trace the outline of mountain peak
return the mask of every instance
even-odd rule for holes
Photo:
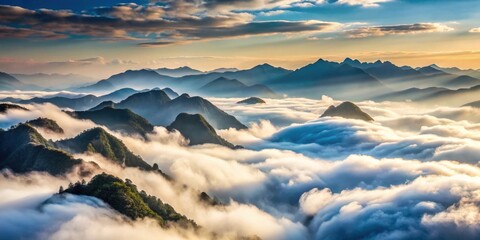
[[[143,161],[140,157],[135,155],[126,147],[122,141],[112,135],[102,128],[98,127],[93,128],[83,132],[74,138],[59,141],[55,143],[58,147],[77,153],[83,153],[87,152],[92,153],[97,153],[114,162],[123,166],[130,167],[136,167],[145,170],[152,170],[152,167],[147,163]]]
[[[42,128],[46,130],[51,132],[63,134],[64,132],[64,130],[58,125],[56,121],[46,118],[36,118],[38,119],[31,120],[25,123],[32,126]]]
[[[262,70],[275,69],[275,67],[267,63],[263,63],[263,64],[258,65],[252,68],[251,70]]]
[[[237,102],[237,104],[261,104],[266,103],[263,99],[256,97],[252,97],[245,99]]]
[[[357,64],[361,64],[361,62],[357,59],[352,59],[348,57],[342,62],[345,63],[350,63]]]
[[[192,97],[188,94],[186,93],[182,93],[184,94],[181,94],[179,98],[190,98]]]
[[[236,147],[219,136],[218,136],[215,130],[201,114],[196,114],[180,113],[176,118],[167,128],[170,132],[174,129],[178,130],[184,137],[190,140],[189,145],[196,145],[210,143],[217,144],[231,148],[235,148]]]
[[[328,109],[320,116],[323,117],[340,117],[352,119],[357,119],[367,121],[374,121],[374,119],[366,113],[361,110],[358,106],[351,102],[346,101],[335,107],[335,106],[332,105],[328,107]]]

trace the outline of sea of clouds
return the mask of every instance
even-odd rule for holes
[[[159,175],[132,168],[122,168],[96,154],[76,154],[75,157],[96,162],[103,171],[134,182],[138,188],[158,197],[201,225],[203,230],[195,232],[179,228],[163,229],[148,219],[135,221],[124,218],[98,199],[80,196],[51,197],[59,188],[81,179],[74,172],[61,178],[39,173],[19,175],[4,171],[0,179],[0,218],[0,239],[25,238],[76,239],[149,239],[153,236],[169,239],[209,239],[211,231],[217,233],[220,239],[232,239],[242,236],[257,236],[263,239],[477,239],[480,234],[480,170],[478,164],[480,153],[480,110],[468,107],[459,108],[423,106],[408,102],[396,103],[358,102],[359,106],[377,121],[371,122],[334,118],[318,118],[327,107],[341,103],[327,96],[319,100],[291,98],[281,99],[266,99],[267,103],[258,105],[240,105],[235,102],[241,99],[209,99],[216,105],[250,126],[247,130],[222,130],[217,133],[232,143],[242,145],[244,149],[235,150],[211,144],[192,146],[178,133],[159,127],[145,139],[109,131],[124,142],[129,149],[151,164],[155,163],[175,181],[168,181]],[[56,120],[65,131],[61,136],[39,129],[45,138],[55,140],[73,137],[82,131],[96,126],[93,122],[73,119],[51,104],[37,105],[23,105],[32,111],[27,112],[14,110],[0,116],[0,126],[6,128],[15,124],[42,116]],[[199,201],[198,194],[203,191],[221,200],[226,206],[210,206]]]

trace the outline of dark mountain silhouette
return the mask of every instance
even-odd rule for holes
[[[351,102],[344,102],[339,105],[335,107],[335,106],[331,105],[321,116],[322,117],[340,117],[352,119],[357,119],[367,121],[374,121],[374,119],[366,113],[361,110],[358,106]]]
[[[138,114],[144,116],[156,111],[159,106],[163,106],[171,100],[166,93],[161,90],[153,90],[151,91],[143,92],[132,95],[131,96],[115,105],[116,108],[125,108],[130,109]]]
[[[180,96],[179,94],[170,88],[162,88],[164,89],[160,89],[167,94],[167,97],[168,95],[170,99],[173,99]],[[154,88],[153,90],[155,90]]]
[[[455,67],[439,67],[438,65],[434,64],[430,65],[430,66],[441,71],[452,74],[457,75],[467,75],[475,78],[480,79],[480,72],[479,70],[469,69],[465,70]]]
[[[417,88],[410,88],[405,90],[389,93],[375,97],[371,100],[380,101],[403,101],[410,100],[414,101],[425,96],[437,93],[442,91],[449,90],[445,88],[432,87],[428,88],[423,88],[425,89]]]
[[[261,104],[266,103],[263,99],[256,97],[251,97],[246,99],[245,99],[238,102],[236,103],[239,104]]]
[[[133,220],[148,218],[155,219],[162,227],[167,227],[174,222],[177,226],[186,227],[197,227],[196,223],[175,211],[174,208],[154,196],[149,195],[144,191],[139,191],[135,185],[129,180],[124,181],[112,175],[103,173],[93,177],[88,184],[79,182],[72,184],[65,190],[60,192],[60,194],[66,193],[80,195],[92,196],[100,199],[109,205],[118,212]]]
[[[128,109],[115,109],[108,106],[101,109],[95,110],[85,111],[69,112],[70,116],[80,119],[88,119],[99,125],[103,125],[114,131],[119,131],[128,134],[137,134],[141,136],[145,137],[147,133],[151,133],[153,130],[153,126],[144,118],[134,113]]]
[[[13,76],[4,72],[0,72],[0,90],[6,91],[15,90],[38,90],[42,88],[32,84],[26,84],[22,82]]]
[[[279,96],[269,88],[264,85],[259,84],[248,86],[239,81],[235,79],[229,79],[221,77],[212,81],[198,89],[198,92],[203,95],[219,97],[242,97],[253,96],[274,98]]]
[[[102,102],[94,107],[88,110],[89,111],[95,111],[100,110],[106,108],[115,108],[116,104],[115,102],[111,101],[106,101]]]
[[[161,68],[155,69],[156,72],[162,75],[173,77],[181,77],[189,75],[196,75],[203,74],[204,72],[194,69],[191,68],[187,66],[183,66],[185,67],[173,68],[174,69],[166,68]]]
[[[200,114],[206,118],[209,123],[213,126],[218,129],[226,129],[230,128],[241,129],[246,129],[247,127],[241,123],[234,117],[228,114],[217,107],[207,100],[200,97],[191,97],[187,94],[182,94],[181,96],[168,102],[166,105],[155,114],[155,110],[152,111],[153,117],[158,121],[159,125],[166,126],[170,124],[178,114],[183,113],[196,114]]]
[[[6,131],[0,131],[0,169],[7,168],[17,173],[24,173],[34,171],[46,172],[53,175],[62,175],[67,173],[78,167],[81,175],[86,175],[90,174],[92,169],[98,167],[92,163],[87,163],[79,159],[75,159],[69,154],[63,151],[57,149],[37,132],[33,127],[27,124],[20,124]]]
[[[25,123],[34,127],[42,128],[48,131],[55,133],[63,134],[64,132],[64,130],[58,125],[56,121],[46,118],[36,118],[38,119],[30,120]]]
[[[480,108],[480,100],[472,102],[462,105],[465,106],[469,106],[471,107]]]
[[[139,91],[136,90],[131,88],[122,88],[105,95],[100,96],[99,98],[103,101],[108,100],[116,102],[119,101],[123,100],[132,95],[139,92]]]
[[[184,137],[190,140],[189,145],[197,145],[201,144],[210,143],[216,144],[232,148],[236,147],[235,146],[222,138],[218,136],[215,130],[207,121],[202,115],[198,114],[194,114],[180,113],[176,118],[174,122],[167,127],[168,131],[176,130],[180,132]]]
[[[327,95],[339,98],[353,99],[364,99],[379,93],[390,91],[378,80],[367,73],[363,69],[353,67],[345,63],[340,64],[335,62],[331,62],[320,59],[316,62],[303,67],[282,77],[268,81],[266,85],[272,88],[274,91],[286,93],[293,96],[317,98],[323,95]],[[350,91],[355,88],[355,95]]]
[[[431,66],[425,66],[427,67],[416,68],[417,71],[427,75],[443,75],[448,74],[444,72]]]
[[[440,69],[433,66],[434,65],[415,69],[408,66],[399,67],[388,61],[383,62],[379,60],[373,63],[360,62],[360,61],[347,58],[343,63],[362,69],[366,72],[394,89],[403,88],[411,88],[412,84],[419,88],[439,87],[458,88],[465,87],[469,87],[480,84],[480,81],[475,81],[475,79],[460,76],[441,71]]]
[[[125,72],[113,75],[107,79],[98,82],[92,85],[76,89],[76,91],[87,92],[99,92],[110,91],[118,89],[130,87],[143,88],[152,88],[156,87],[165,86],[165,82],[174,78],[158,74],[156,71],[152,70],[143,69],[141,70],[129,70]]]
[[[384,66],[384,62],[383,62],[380,60],[378,60],[374,62],[360,62],[359,60],[355,59],[356,60],[347,57],[343,62],[343,63],[351,65],[353,67],[364,69],[381,67]],[[389,63],[387,60],[385,63]]]
[[[478,97],[480,93],[480,85],[468,88],[463,88],[455,90],[448,89],[419,97],[416,101],[427,104],[431,104],[449,106],[460,106],[465,104],[471,102],[478,100]]]
[[[2,113],[2,114],[7,112],[8,110],[13,109],[28,111],[29,110],[25,108],[18,105],[5,103],[0,103],[0,113]]]
[[[43,98],[38,98],[38,97],[27,100],[22,100],[18,102],[24,104],[33,103],[50,103],[55,105],[61,108],[68,108],[76,110],[86,110],[95,106],[104,101],[119,101],[124,99],[133,94],[139,92],[135,90],[130,88],[126,88],[124,89],[120,89],[111,93],[98,97],[94,95],[87,95],[82,97],[76,98],[61,97]]]
[[[152,170],[153,168],[140,157],[135,155],[124,145],[122,141],[113,136],[101,128],[93,128],[83,132],[74,138],[55,142],[56,146],[67,151],[75,153],[97,153],[114,162],[122,166],[139,168],[143,170]]]
[[[212,72],[204,74],[191,76],[185,76],[175,80],[169,81],[169,86],[174,86],[176,90],[180,89],[185,92],[196,90],[201,87],[214,80],[223,77],[229,79],[236,79],[247,85],[262,84],[266,82],[271,79],[275,79],[287,74],[292,71],[281,68],[272,66],[268,64],[262,64],[246,70],[233,71],[221,72]]]
[[[101,105],[106,105],[122,109],[129,109],[145,118],[154,125],[167,126],[174,121],[176,116],[181,113],[200,114],[206,118],[208,122],[218,129],[226,129],[230,128],[243,129],[247,128],[234,117],[228,114],[217,107],[207,100],[200,97],[191,97],[187,94],[183,94],[179,97],[172,100],[161,90],[153,90],[151,91],[138,93],[133,95],[117,104],[103,103]],[[98,109],[96,106],[94,109]]]
[[[462,75],[450,80],[446,81],[444,85],[447,87],[457,88],[461,88],[467,86],[473,86],[480,85],[480,79],[475,78],[470,76],[464,75]]]

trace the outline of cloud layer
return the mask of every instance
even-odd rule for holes
[[[205,232],[195,233],[173,229],[165,230],[146,220],[133,222],[124,219],[99,200],[72,196],[43,203],[60,186],[79,179],[74,173],[62,179],[40,174],[19,175],[3,174],[0,180],[0,194],[10,196],[0,201],[0,209],[10,209],[1,213],[2,231],[14,237],[18,229],[34,224],[27,236],[46,236],[56,239],[70,239],[72,231],[86,238],[117,237],[121,240],[132,236],[129,232],[138,232],[138,238],[145,239],[153,235],[171,239],[208,238],[208,232],[216,232],[225,239],[256,235],[264,239],[351,239],[355,238],[392,239],[427,239],[452,238],[473,239],[480,234],[478,226],[480,174],[476,157],[480,152],[478,145],[480,131],[478,110],[467,108],[428,108],[408,103],[388,103],[362,102],[356,103],[378,121],[373,123],[337,118],[317,119],[330,104],[338,105],[338,101],[325,97],[320,100],[286,99],[267,99],[264,105],[238,105],[235,99],[211,99],[221,108],[250,123],[250,129],[241,131],[225,130],[218,132],[230,141],[247,147],[236,150],[208,144],[192,147],[177,133],[170,133],[160,126],[145,140],[109,131],[122,140],[129,149],[151,164],[157,163],[162,170],[173,177],[174,181],[167,181],[162,176],[112,164],[109,160],[94,154],[78,154],[74,157],[96,162],[106,172],[132,180],[139,188],[158,197],[201,225]],[[42,115],[57,120],[68,132],[63,136],[44,135],[53,139],[76,135],[83,129],[96,126],[88,122],[76,122],[51,105],[27,105],[32,111],[20,116],[14,110],[3,116],[4,126]],[[198,201],[198,193],[204,191],[229,205],[218,207],[205,205]],[[102,231],[91,231],[97,226],[102,226]]]

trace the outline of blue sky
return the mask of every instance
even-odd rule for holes
[[[465,68],[480,68],[479,52],[480,40],[480,0],[448,0],[340,0],[336,1],[320,0],[168,0],[146,1],[75,1],[53,0],[34,1],[0,0],[0,71],[23,71],[15,65],[25,61],[32,66],[31,70],[48,72],[59,71],[50,66],[61,63],[70,64],[67,69],[74,72],[85,71],[89,65],[104,69],[98,73],[105,75],[122,69],[148,67],[174,67],[188,65],[204,70],[220,67],[236,67],[245,68],[264,62],[289,68],[295,68],[319,58],[338,60],[349,56],[367,61],[377,58],[403,64],[418,66],[434,63]]]

